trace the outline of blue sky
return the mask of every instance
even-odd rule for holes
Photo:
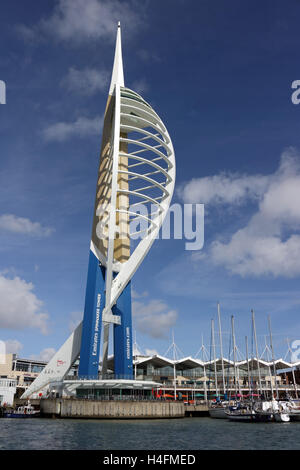
[[[157,240],[134,278],[134,325],[140,347],[163,354],[170,343],[172,327],[178,345],[185,355],[194,355],[201,345],[201,334],[209,350],[211,317],[216,316],[216,303],[220,300],[224,332],[230,331],[230,316],[234,315],[239,346],[243,352],[245,335],[251,337],[250,310],[255,309],[259,342],[262,351],[267,327],[267,314],[271,315],[274,340],[278,355],[286,352],[285,338],[298,339],[300,334],[299,308],[300,248],[300,107],[291,103],[292,81],[300,79],[299,54],[299,2],[290,0],[288,4],[278,1],[207,1],[153,0],[149,1],[55,0],[33,1],[10,0],[2,2],[0,16],[0,78],[7,84],[7,104],[0,107],[0,339],[9,341],[9,348],[24,356],[47,357],[62,344],[83,310],[94,195],[101,137],[101,128],[113,60],[116,22],[121,19],[125,84],[141,93],[163,119],[172,138],[176,154],[177,176],[174,203],[205,203],[205,245],[201,252],[186,251],[182,240]]]

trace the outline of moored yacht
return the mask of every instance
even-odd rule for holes
[[[231,421],[236,421],[251,422],[256,420],[256,414],[251,405],[252,404],[245,404],[241,403],[234,407],[229,407],[226,411],[225,413],[227,417]]]
[[[28,418],[39,417],[40,415],[40,411],[35,409],[32,405],[31,405],[29,401],[27,405],[18,407],[16,410],[8,411],[4,411],[3,413],[3,417],[6,418]]]

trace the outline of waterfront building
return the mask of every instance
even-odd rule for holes
[[[237,362],[235,368],[233,361],[226,358],[206,361],[190,357],[174,360],[158,355],[153,356],[139,356],[135,358],[135,373],[137,379],[147,378],[161,383],[162,394],[175,395],[180,393],[186,396],[187,400],[204,399],[215,399],[217,395],[222,398],[226,395],[235,395],[236,391],[241,395],[265,393],[269,394],[278,387],[279,391],[283,393],[289,392],[291,395],[295,395],[295,385],[291,379],[287,379],[285,371],[289,371],[294,367],[298,367],[300,363],[292,364],[280,359],[275,360],[276,377],[269,372],[273,369],[273,363],[254,358]],[[225,381],[225,389],[224,391],[222,363],[223,362]],[[296,389],[300,391],[300,380]]]
[[[91,378],[87,380],[78,376],[78,372],[74,368],[72,375],[66,376],[64,381],[50,383],[49,396],[59,396],[92,399],[127,399],[158,398],[170,400],[178,399],[187,402],[214,400],[218,397],[234,397],[237,391],[239,396],[246,396],[250,394],[257,395],[263,394],[269,396],[277,388],[281,396],[288,394],[295,397],[300,391],[300,381],[295,385],[292,380],[288,378],[292,367],[298,367],[300,363],[291,364],[281,359],[276,359],[276,378],[270,372],[274,362],[269,362],[259,359],[242,360],[236,363],[235,368],[233,361],[223,358],[225,381],[225,391],[223,387],[223,380],[222,361],[218,359],[210,361],[202,361],[191,356],[176,360],[159,355],[148,356],[138,354],[133,358],[135,381],[135,387],[132,386],[132,381],[121,378],[114,371],[114,356],[108,357],[108,370],[105,378],[98,380]],[[250,376],[248,374],[248,365],[249,363]]]
[[[52,381],[48,386],[33,394],[33,398],[52,396],[76,396],[80,398],[86,398],[105,399],[110,397],[117,399],[132,397],[143,398],[165,397],[171,400],[175,398],[187,401],[195,400],[216,399],[216,391],[223,398],[223,384],[222,361],[218,359],[210,361],[204,361],[190,356],[175,360],[159,355],[146,356],[138,352],[133,356],[134,386],[129,378],[122,377],[115,373],[113,356],[108,356],[108,368],[106,376],[102,378],[100,365],[98,376],[82,378],[78,375],[79,358],[62,381]],[[34,381],[48,363],[37,360],[20,358],[15,354],[6,354],[3,362],[0,366],[0,399],[2,403],[11,403],[13,398],[19,398]],[[258,363],[260,370],[261,385],[264,392],[269,394],[277,387],[281,393],[287,392],[293,396],[296,396],[293,375],[296,380],[298,396],[300,396],[300,362],[292,364],[281,359],[275,360],[277,372],[276,378],[270,374],[274,364],[260,359]],[[239,393],[244,394],[259,392],[259,377],[256,358],[249,360],[249,368],[251,375],[249,383],[247,360],[241,360],[236,364],[238,379],[237,384]],[[225,393],[233,395],[236,388],[233,362],[224,357]],[[292,375],[292,367],[296,372]],[[217,374],[215,379],[215,369]]]
[[[6,394],[19,397],[23,394],[39,375],[47,364],[45,361],[30,359],[20,358],[15,354],[9,353],[11,354],[5,354],[1,356],[0,369],[0,377],[2,392],[0,390],[0,396],[6,393]],[[8,403],[8,399],[4,397],[2,401]],[[7,388],[11,388],[13,390],[7,390]]]

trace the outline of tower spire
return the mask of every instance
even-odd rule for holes
[[[114,90],[115,85],[117,84],[121,86],[124,86],[124,82],[123,63],[122,56],[121,33],[121,26],[119,21],[118,23],[118,27],[117,32],[115,52],[113,68],[111,82],[109,91],[109,95],[112,95]]]

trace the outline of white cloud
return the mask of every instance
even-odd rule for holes
[[[244,277],[251,276],[256,276],[269,275],[277,277],[292,277],[300,275],[300,235],[291,235],[288,240],[283,241],[278,237],[268,237],[249,235],[248,226],[233,235],[229,243],[214,242],[211,248],[212,261],[218,265],[223,265],[234,274],[238,274]]]
[[[78,325],[82,320],[83,318],[83,313],[78,311],[73,311],[75,312],[71,312],[70,316],[69,327],[70,331],[73,332]]]
[[[132,298],[137,299],[147,297],[149,295],[147,291],[145,291],[141,293],[139,293],[133,289],[132,290],[131,292]]]
[[[53,348],[45,348],[37,355],[31,355],[31,359],[39,360],[48,363],[52,358],[56,352],[57,351]]]
[[[156,299],[153,299],[147,302],[142,302],[139,300],[134,300],[132,305],[134,320],[136,327],[139,331],[154,338],[164,338],[171,328],[175,325],[178,315],[176,310],[170,309],[168,305],[160,300]]]
[[[18,277],[10,279],[1,274],[0,275],[0,328],[22,330],[28,328],[38,328],[43,334],[47,333],[48,314],[41,312],[43,302],[37,298],[35,294],[33,293],[34,285]]]
[[[273,174],[268,176],[268,183],[260,199],[257,212],[252,216],[246,226],[238,230],[230,237],[229,241],[217,240],[212,243],[209,254],[214,264],[225,266],[230,272],[243,276],[259,276],[294,277],[300,275],[300,220],[300,159],[292,148],[283,153],[279,169]]]
[[[102,120],[101,116],[97,116],[94,118],[79,117],[76,121],[72,122],[60,122],[53,124],[49,126],[43,130],[43,135],[46,141],[57,141],[61,142],[66,140],[72,137],[84,137],[92,135],[96,135],[100,133]]]
[[[11,353],[14,354],[18,354],[23,347],[23,346],[24,345],[17,340],[15,340],[10,339],[5,341],[6,353],[7,354]]]
[[[66,77],[63,79],[62,84],[67,90],[72,92],[76,92],[83,95],[89,96],[94,94],[99,91],[105,91],[108,85],[109,73],[105,70],[99,70],[88,68],[80,70],[74,68],[70,68]]]
[[[83,41],[88,41],[102,39],[107,39],[114,40],[116,32],[116,26],[118,21],[124,19],[129,26],[127,34],[132,34],[141,24],[140,16],[137,12],[136,3],[134,7],[130,1],[106,0],[58,0],[51,16],[40,21],[37,25],[32,28],[22,25],[18,27],[20,34],[26,39],[32,40],[32,36],[41,36],[46,33],[48,35],[53,37],[57,40],[72,41],[72,44],[79,44]]]
[[[54,232],[54,228],[44,227],[38,222],[32,222],[29,218],[18,217],[12,214],[5,214],[0,216],[0,231],[5,231],[20,234],[34,236],[42,237],[46,237],[50,235]]]
[[[177,192],[178,196],[186,203],[222,204],[234,204],[239,205],[243,203],[248,199],[259,199],[266,189],[269,180],[268,176],[256,175],[242,175],[223,172],[217,175],[199,178],[194,178],[188,182],[183,184],[178,187]]]

